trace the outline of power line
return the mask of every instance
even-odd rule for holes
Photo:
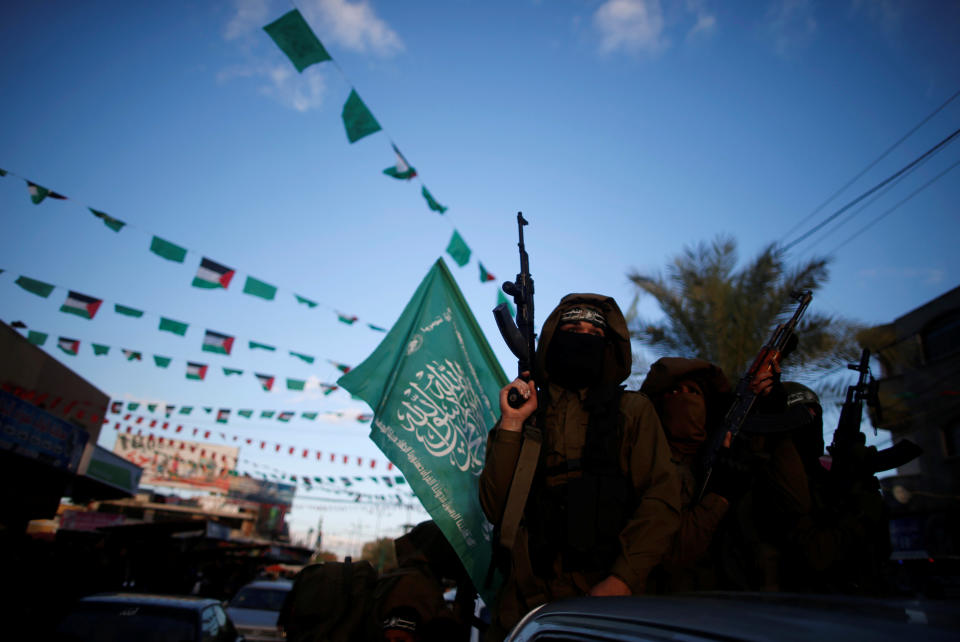
[[[781,247],[781,250],[786,251],[793,247],[821,229],[830,222],[860,202],[907,172],[949,143],[960,134],[960,128],[952,133],[913,161],[845,205],[793,241]]]
[[[874,167],[909,137],[941,111],[960,94],[960,89],[922,120],[903,136],[892,145],[860,172],[832,194],[809,214],[797,223],[782,236],[781,241],[787,238],[794,232],[818,213],[828,204]]]
[[[834,253],[842,247],[847,244],[901,206],[949,172],[960,165],[960,161],[957,161],[933,178],[914,191],[895,205],[884,212],[845,240],[833,249],[830,254]]]

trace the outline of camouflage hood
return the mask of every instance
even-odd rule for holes
[[[665,357],[656,361],[651,367],[641,387],[641,391],[654,400],[677,384],[683,378],[694,378],[704,389],[704,394],[717,393],[721,394],[730,392],[729,382],[720,368],[703,359],[693,359],[673,357]]]
[[[536,370],[541,381],[537,381],[538,385],[544,385],[550,377],[546,370],[546,354],[559,322],[559,318],[565,311],[578,306],[588,306],[598,310],[606,317],[607,327],[605,334],[607,340],[604,358],[604,371],[601,379],[601,383],[619,384],[629,376],[632,364],[632,357],[627,324],[622,312],[614,299],[603,295],[585,293],[566,295],[548,317],[543,325],[536,352]]]

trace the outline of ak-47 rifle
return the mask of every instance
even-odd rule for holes
[[[535,346],[534,317],[534,283],[529,270],[529,258],[524,246],[523,227],[529,223],[524,218],[521,211],[517,215],[519,237],[520,269],[514,282],[503,282],[502,290],[513,297],[517,311],[515,323],[505,302],[496,306],[493,311],[497,325],[508,347],[518,360],[518,376],[525,381],[530,381],[534,372]],[[524,403],[524,399],[514,387],[508,392],[508,402],[512,408],[518,408]]]
[[[729,432],[731,440],[735,438],[743,425],[757,398],[757,394],[752,389],[753,381],[762,373],[772,370],[774,363],[778,362],[783,351],[793,335],[799,321],[812,299],[812,291],[802,291],[792,294],[799,304],[790,320],[777,326],[771,337],[762,348],[747,371],[741,378],[736,388],[734,400],[724,418],[722,429],[717,431],[702,457],[701,464],[705,473],[699,496],[702,498],[709,483],[715,461]]]
[[[869,366],[870,350],[863,349],[859,364],[848,364],[848,368],[859,373],[857,383],[848,388],[832,443],[827,449],[831,456],[831,473],[835,479],[842,479],[850,483],[861,477],[871,477],[876,473],[902,466],[923,453],[922,449],[913,442],[905,439],[886,449],[879,451],[873,446],[865,447],[866,437],[861,431],[862,409],[865,401],[879,413],[880,408],[877,396],[877,384],[870,373]]]

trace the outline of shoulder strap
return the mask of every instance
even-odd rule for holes
[[[540,429],[533,425],[525,425],[523,432],[523,442],[511,485],[508,494],[500,526],[500,544],[506,551],[512,551],[515,541],[517,532],[538,463],[542,442],[542,434]]]

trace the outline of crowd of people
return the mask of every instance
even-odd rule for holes
[[[480,479],[480,501],[500,545],[494,561],[504,580],[494,605],[488,639],[501,639],[532,607],[564,597],[657,594],[704,590],[827,592],[879,595],[887,590],[883,570],[890,553],[887,518],[876,478],[870,470],[854,476],[831,474],[825,454],[821,403],[814,392],[800,383],[781,381],[779,363],[756,376],[750,387],[758,400],[734,439],[723,421],[735,397],[725,372],[702,359],[667,357],[653,363],[639,392],[622,388],[632,366],[630,339],[624,316],[612,298],[587,293],[565,296],[543,324],[533,372],[506,385],[500,395],[501,420],[489,433],[485,466]],[[507,402],[511,388],[521,395],[518,408]],[[718,442],[723,446],[709,457],[705,451]]]

